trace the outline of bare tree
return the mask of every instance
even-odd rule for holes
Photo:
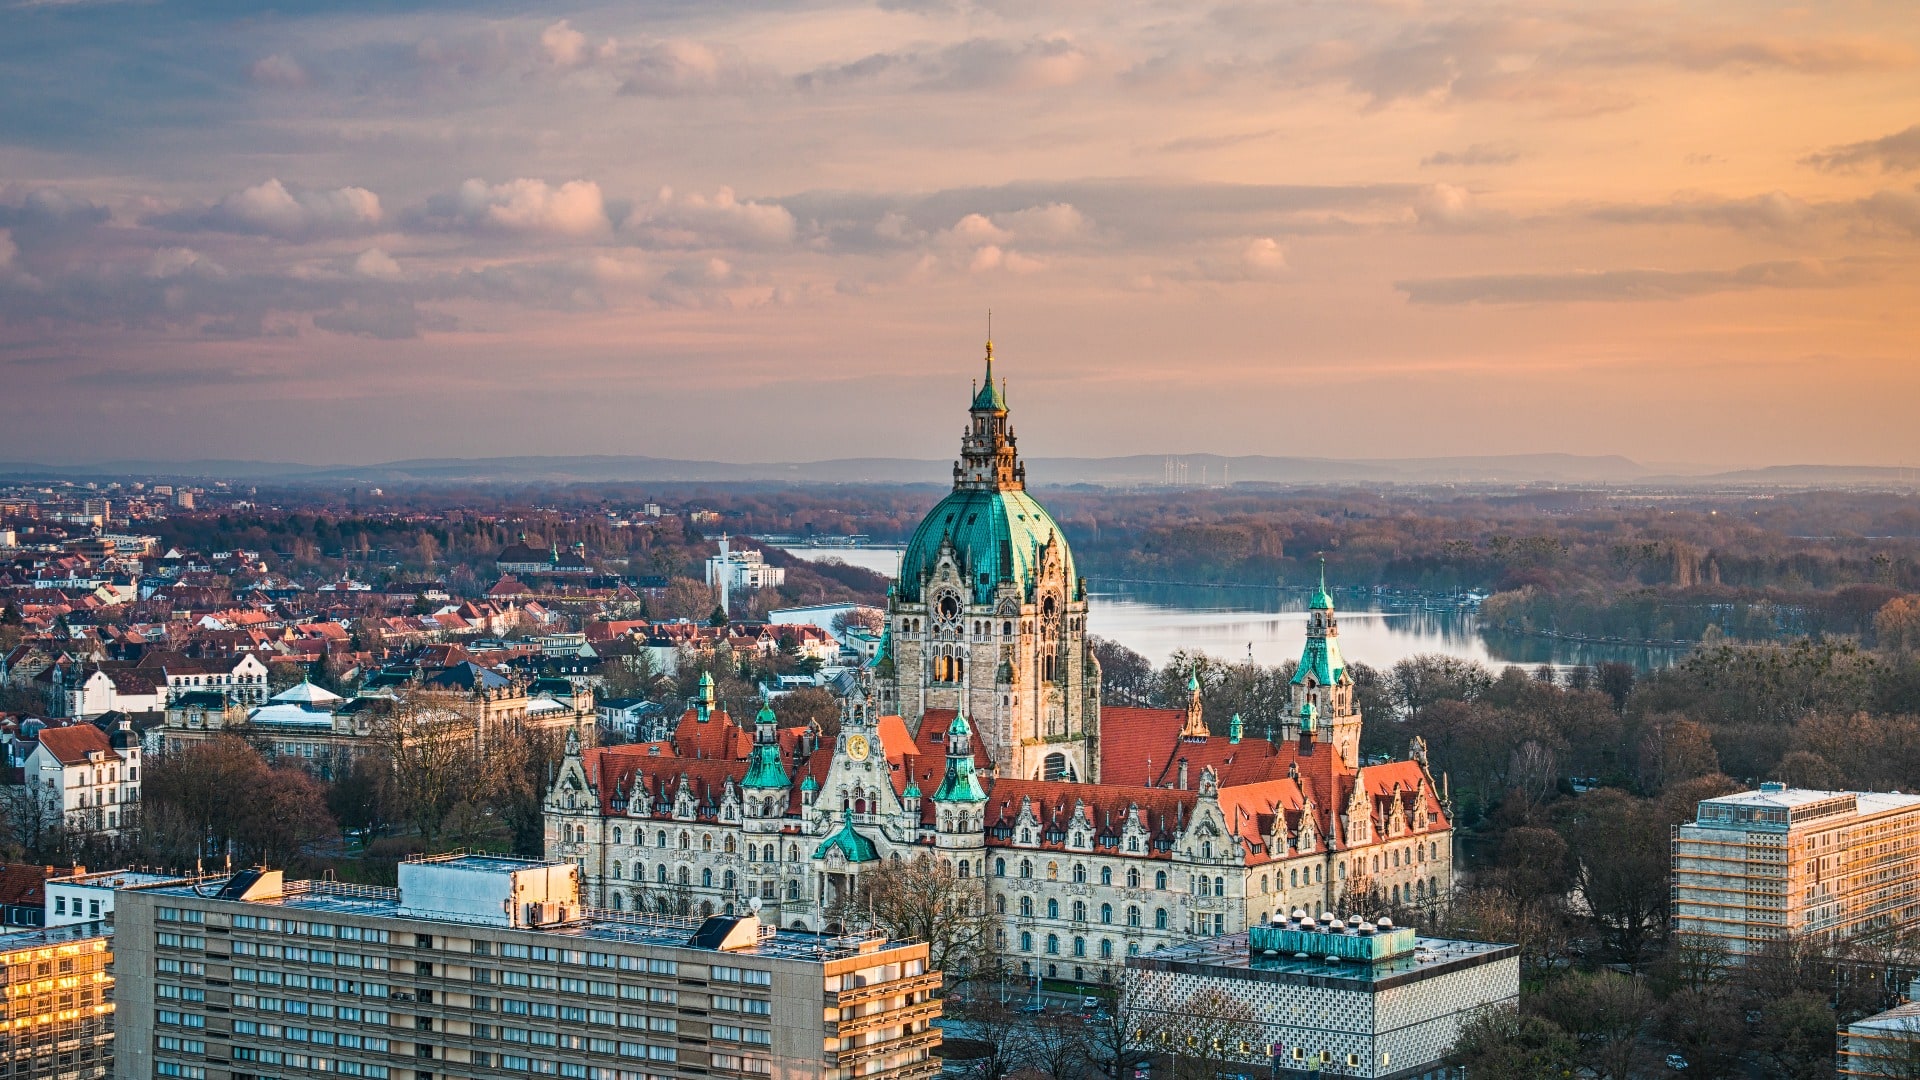
[[[987,954],[996,922],[989,911],[984,878],[960,876],[952,863],[923,852],[903,861],[885,863],[862,873],[852,907],[894,938],[921,938],[929,943],[929,964],[944,973],[947,989],[998,971],[980,962]]]

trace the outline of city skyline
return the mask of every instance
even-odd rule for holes
[[[0,56],[0,269],[0,460],[229,458],[320,463],[517,454],[636,454],[733,462],[949,456],[955,407],[977,373],[988,307],[1031,457],[1173,452],[1379,458],[1558,452],[1716,465],[1914,463],[1920,439],[1900,413],[1916,388],[1914,241],[1920,237],[1920,31],[1891,10],[1694,5],[1050,6],[902,3],[578,6],[527,15],[501,5],[296,5],[266,15],[227,5],[21,4]]]

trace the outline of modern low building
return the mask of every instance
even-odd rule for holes
[[[1141,1049],[1158,1054],[1208,1059],[1222,1073],[1268,1071],[1278,1080],[1332,1075],[1393,1080],[1441,1080],[1455,1074],[1443,1061],[1467,1019],[1484,1008],[1515,1005],[1519,994],[1518,946],[1419,937],[1414,929],[1329,916],[1317,919],[1298,908],[1290,916],[1237,933],[1184,944],[1126,960],[1124,1017]]]
[[[1841,1032],[1837,1072],[1839,1076],[1882,1078],[1900,1080],[1920,1074],[1920,1001],[1911,1001],[1852,1023]]]
[[[555,1076],[585,1080],[650,1080],[689,1076],[915,1080],[936,1075],[940,973],[929,970],[926,944],[776,930],[749,914],[687,919],[584,909],[578,868],[571,863],[461,854],[402,863],[398,890],[283,878],[278,871],[247,871],[218,883],[140,888],[118,896],[117,937],[124,980],[118,1077],[247,1080],[320,1072],[383,1080]]]
[[[1700,802],[1693,822],[1675,826],[1672,838],[1672,915],[1674,932],[1718,941],[1736,959],[1790,936],[1836,941],[1877,935],[1912,927],[1920,917],[1920,795],[1805,790],[1768,782],[1756,790]]]
[[[4,977],[5,993],[0,998],[0,1070],[8,1078],[57,1078],[61,1080],[100,1080],[112,1073],[115,1041],[115,1009],[110,926],[101,921],[0,935],[0,977]]]

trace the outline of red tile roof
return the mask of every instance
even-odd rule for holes
[[[64,765],[77,765],[86,761],[90,752],[102,752],[112,761],[122,760],[121,755],[112,748],[106,735],[91,724],[80,723],[62,727],[50,727],[39,732],[38,739],[42,747]]]

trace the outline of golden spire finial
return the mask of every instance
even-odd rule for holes
[[[993,347],[991,331],[991,309],[988,309],[987,315],[986,357],[990,365],[992,357]]]

